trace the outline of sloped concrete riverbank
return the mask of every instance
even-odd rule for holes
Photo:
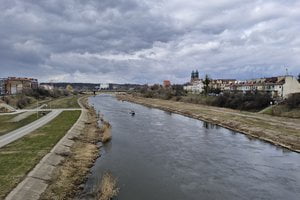
[[[80,104],[83,109],[80,116],[77,121],[67,133],[55,146],[34,168],[26,177],[6,198],[6,200],[23,200],[52,199],[56,199],[64,196],[64,199],[73,195],[74,195],[79,183],[84,180],[86,174],[94,161],[99,155],[97,143],[100,137],[95,131],[97,128],[96,115],[93,108],[89,107],[86,99],[80,99]],[[81,166],[74,166],[79,171],[73,171],[68,165],[75,163]],[[57,187],[62,187],[60,191],[54,192]],[[89,134],[86,132],[94,130],[93,134]],[[85,149],[85,153],[81,155],[82,149]],[[65,188],[61,186],[65,184]]]

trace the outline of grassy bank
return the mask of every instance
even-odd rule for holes
[[[49,186],[46,190],[42,195],[41,199],[74,199],[74,197],[80,190],[79,185],[83,183],[86,178],[86,176],[93,164],[96,159],[99,155],[99,147],[97,144],[101,138],[97,121],[96,113],[92,108],[88,106],[86,97],[82,102],[84,107],[88,109],[87,116],[84,129],[80,136],[74,140],[74,144],[71,149],[71,156],[67,157],[63,164],[56,169],[55,173],[55,177],[53,177]]]
[[[7,193],[13,189],[24,177],[39,161],[45,155],[50,151],[53,147],[66,133],[71,127],[75,123],[79,116],[81,111],[64,111],[57,117],[49,123],[26,136],[0,149],[0,199],[3,199]]]
[[[9,121],[19,115],[15,114],[16,115],[1,115],[0,118],[0,136],[5,134],[11,131],[15,130],[24,126],[34,121],[43,116],[40,112],[38,116],[37,117],[36,113],[29,116],[24,119],[17,122],[15,122]]]
[[[300,118],[300,108],[294,108],[292,109],[290,108],[286,105],[274,105],[276,106],[269,107],[261,112],[262,114],[266,114],[276,116],[283,117],[296,118]]]
[[[55,99],[51,101],[47,102],[44,103],[46,104],[48,108],[80,108],[80,107],[77,101],[80,96],[78,95],[75,95],[71,96]]]
[[[166,100],[148,98],[134,97],[130,95],[119,95],[118,98],[124,100],[133,102],[165,110],[172,112],[182,114],[194,118],[206,121],[243,133],[269,142],[295,151],[300,152],[300,119],[293,119],[271,116],[243,111],[243,112],[236,110],[202,105],[198,105],[189,103],[177,102]]]

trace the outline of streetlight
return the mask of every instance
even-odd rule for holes
[[[37,113],[37,120],[38,118],[38,98],[37,101],[37,105],[36,109]]]

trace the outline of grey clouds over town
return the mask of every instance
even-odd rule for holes
[[[1,76],[24,76],[35,77],[43,81],[100,82],[133,83],[153,83],[168,79],[176,83],[182,83],[188,81],[191,70],[198,69],[202,78],[206,73],[215,78],[229,78],[244,79],[285,74],[285,66],[288,66],[289,73],[295,75],[300,72],[300,0],[212,0],[208,1],[192,0],[41,0],[1,0],[0,9],[0,62]]]

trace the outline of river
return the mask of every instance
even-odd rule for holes
[[[90,97],[89,102],[95,106],[96,110],[101,112],[112,125],[112,141],[101,148],[101,157],[97,160],[85,185],[84,192],[86,199],[100,179],[103,173],[109,171],[117,178],[120,192],[116,199],[123,200],[201,200],[220,199],[224,200],[245,199],[273,199],[300,200],[300,155],[296,153],[218,126],[183,116],[127,102],[118,101],[113,95],[100,95],[95,97]],[[129,113],[132,109],[137,113],[133,118]]]

